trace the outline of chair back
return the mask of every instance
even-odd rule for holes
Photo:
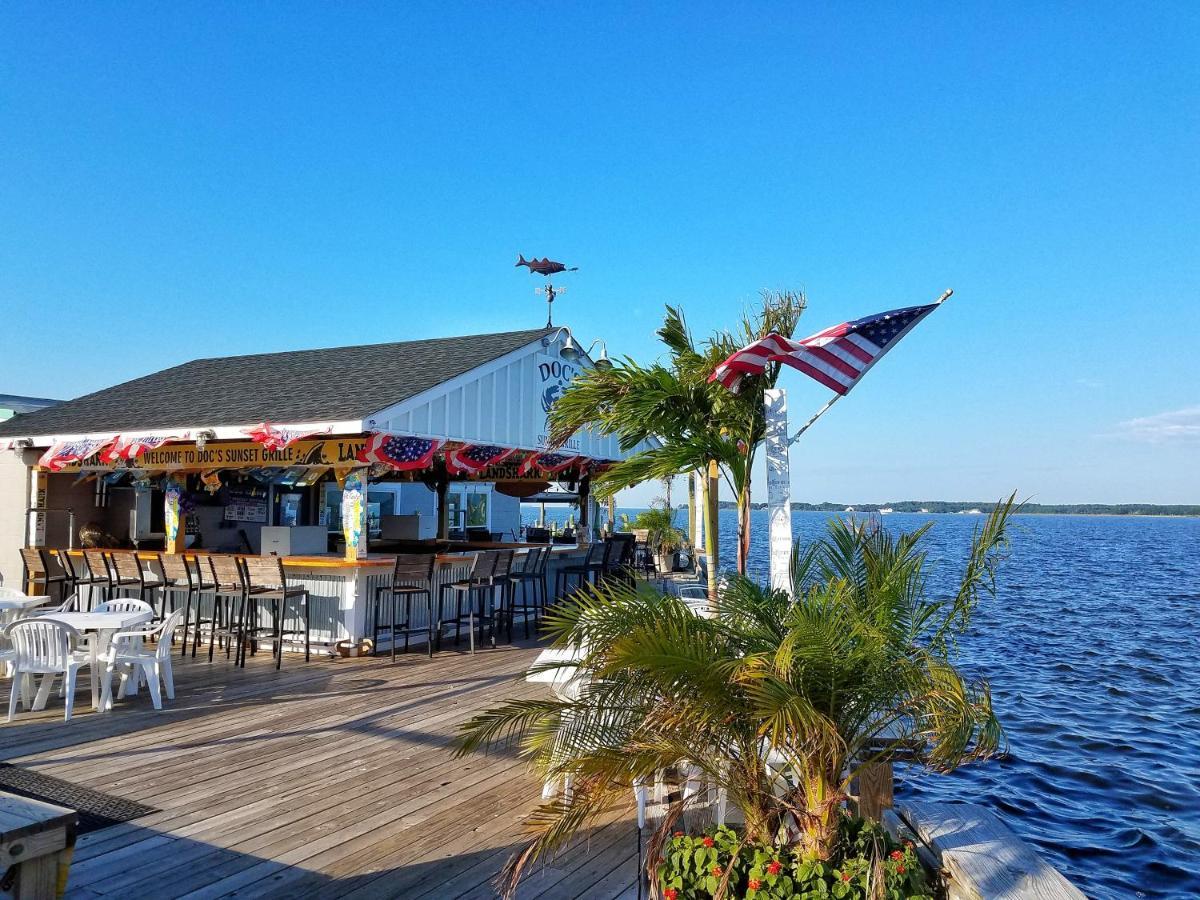
[[[613,550],[609,560],[609,569],[623,568],[633,564],[636,545],[632,535],[625,534],[623,535],[614,535],[610,540],[613,546]]]
[[[395,561],[392,577],[392,584],[398,584],[404,582],[411,582],[432,583],[436,562],[436,554],[410,554],[397,554]]]
[[[175,632],[182,620],[184,613],[183,609],[175,609],[157,628],[155,656],[160,660],[164,660],[170,657]]]
[[[84,549],[83,554],[86,569],[91,580],[112,581],[112,576],[108,561],[108,552],[98,549]]]
[[[26,573],[25,582],[43,580],[49,573],[43,553],[43,548],[22,548],[20,552]]]
[[[521,574],[537,574],[542,555],[546,552],[545,548],[537,547],[530,549],[525,553],[522,566],[520,570]]]
[[[603,565],[610,550],[610,545],[606,542],[595,542],[589,546],[585,559],[585,565]]]
[[[159,565],[166,583],[172,585],[190,588],[194,586],[192,571],[184,556],[180,554],[164,554],[158,554]]]
[[[184,563],[191,573],[192,585],[197,588],[210,588],[216,585],[211,565],[207,562],[208,557],[201,557],[195,554],[183,554]]]
[[[532,543],[550,543],[550,533],[549,528],[533,526],[526,527],[526,541]]]
[[[275,556],[247,556],[242,561],[247,580],[247,586],[251,589],[281,590],[286,584],[286,578],[281,557]]]
[[[469,578],[473,581],[484,581],[489,580],[493,577],[495,570],[497,553],[493,551],[483,551],[475,553]]]
[[[59,564],[69,579],[75,581],[79,576],[75,563],[67,549],[59,548],[54,552]]]
[[[222,588],[242,590],[245,586],[245,581],[242,569],[235,557],[226,555],[214,555],[208,557],[216,585]]]
[[[512,568],[512,564],[514,556],[514,551],[510,550],[505,550],[501,551],[496,551],[496,560],[492,576],[493,579],[503,579],[507,578]]]
[[[3,631],[11,644],[14,652],[13,662],[18,672],[64,672],[70,662],[73,643],[80,639],[79,631],[70,626],[52,619],[35,617],[18,620],[8,625]]]
[[[131,551],[119,551],[108,554],[112,564],[112,569],[118,581],[135,581],[140,583],[144,581],[144,575],[136,553]]]
[[[123,613],[146,612],[153,614],[153,607],[148,603],[139,599],[122,597],[103,601],[94,607],[93,612],[116,612]]]

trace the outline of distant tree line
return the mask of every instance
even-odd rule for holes
[[[1200,516],[1200,505],[1112,504],[1047,504],[1027,503],[1019,512],[1028,514],[1105,515],[1124,516]],[[992,505],[985,501],[971,502],[941,501],[899,501],[881,504],[863,503],[850,504],[829,502],[816,503],[792,502],[792,511],[840,512],[850,508],[857,512],[875,513],[882,509],[889,509],[894,512],[915,513],[955,513],[990,509]],[[721,501],[720,508],[736,508],[733,502]],[[767,509],[767,503],[753,503],[752,509]]]

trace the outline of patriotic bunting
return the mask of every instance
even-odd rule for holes
[[[429,467],[436,452],[442,445],[443,441],[386,433],[374,433],[368,439],[364,447],[356,456],[360,463],[381,463],[402,471],[425,469]]]
[[[242,430],[245,434],[268,450],[281,450],[297,441],[318,435],[329,434],[332,430],[328,426],[321,429],[291,429],[275,426],[267,421],[252,428]]]
[[[507,460],[519,451],[494,445],[466,445],[447,452],[446,457],[447,469],[453,474],[477,473]]]
[[[102,462],[111,463],[121,460],[133,460],[145,453],[155,449],[172,440],[180,440],[180,436],[155,436],[151,435],[135,436],[127,436],[121,435],[116,438],[112,445],[99,455]]]
[[[112,443],[114,438],[108,437],[97,439],[82,439],[73,441],[57,442],[47,450],[38,461],[38,465],[56,473],[69,464],[85,460],[102,450]]]
[[[767,363],[776,362],[792,366],[840,395],[845,395],[880,358],[925,317],[940,305],[940,301],[933,304],[890,311],[837,325],[799,341],[773,334],[734,353],[716,368],[709,378],[737,393],[744,376],[762,374]]]
[[[554,474],[562,471],[583,460],[582,456],[556,453],[532,453],[525,459],[520,468],[520,474],[524,475],[532,473],[535,469],[545,474]]]

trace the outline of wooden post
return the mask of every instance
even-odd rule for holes
[[[40,801],[0,792],[0,867],[15,866],[11,888],[12,896],[18,900],[42,900],[61,897],[65,894],[70,865],[75,842],[77,815],[75,811]]]
[[[447,475],[443,474],[437,478],[436,484],[437,506],[437,537],[442,540],[448,540],[449,534],[449,518],[448,497],[449,479]]]
[[[858,787],[858,812],[860,816],[874,822],[881,821],[884,810],[892,808],[894,797],[894,785],[893,766],[890,760],[863,765],[857,773]]]
[[[171,475],[164,485],[164,524],[165,540],[164,549],[167,554],[178,554],[185,550],[186,526],[181,517],[180,503],[183,490],[183,486],[176,478],[186,479],[186,476],[179,476]]]
[[[710,549],[708,564],[714,572],[718,570],[720,553],[719,536],[719,468],[715,460],[708,463],[707,490],[711,499],[706,510],[707,517],[706,528],[707,535],[706,543]]]
[[[590,527],[591,523],[590,510],[590,479],[589,475],[583,475],[578,482],[579,525],[577,531],[577,543],[582,544],[591,543]]]

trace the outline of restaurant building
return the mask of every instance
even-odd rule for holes
[[[361,636],[362,601],[387,568],[381,556],[392,550],[443,552],[523,542],[519,502],[557,482],[579,492],[582,543],[597,522],[587,486],[592,472],[624,456],[615,439],[581,431],[566,446],[547,453],[547,410],[575,375],[593,362],[564,327],[491,334],[196,360],[0,423],[0,571],[9,585],[21,581],[20,546],[78,547],[81,541],[149,550],[278,554],[319,600],[326,599],[327,638]]]

